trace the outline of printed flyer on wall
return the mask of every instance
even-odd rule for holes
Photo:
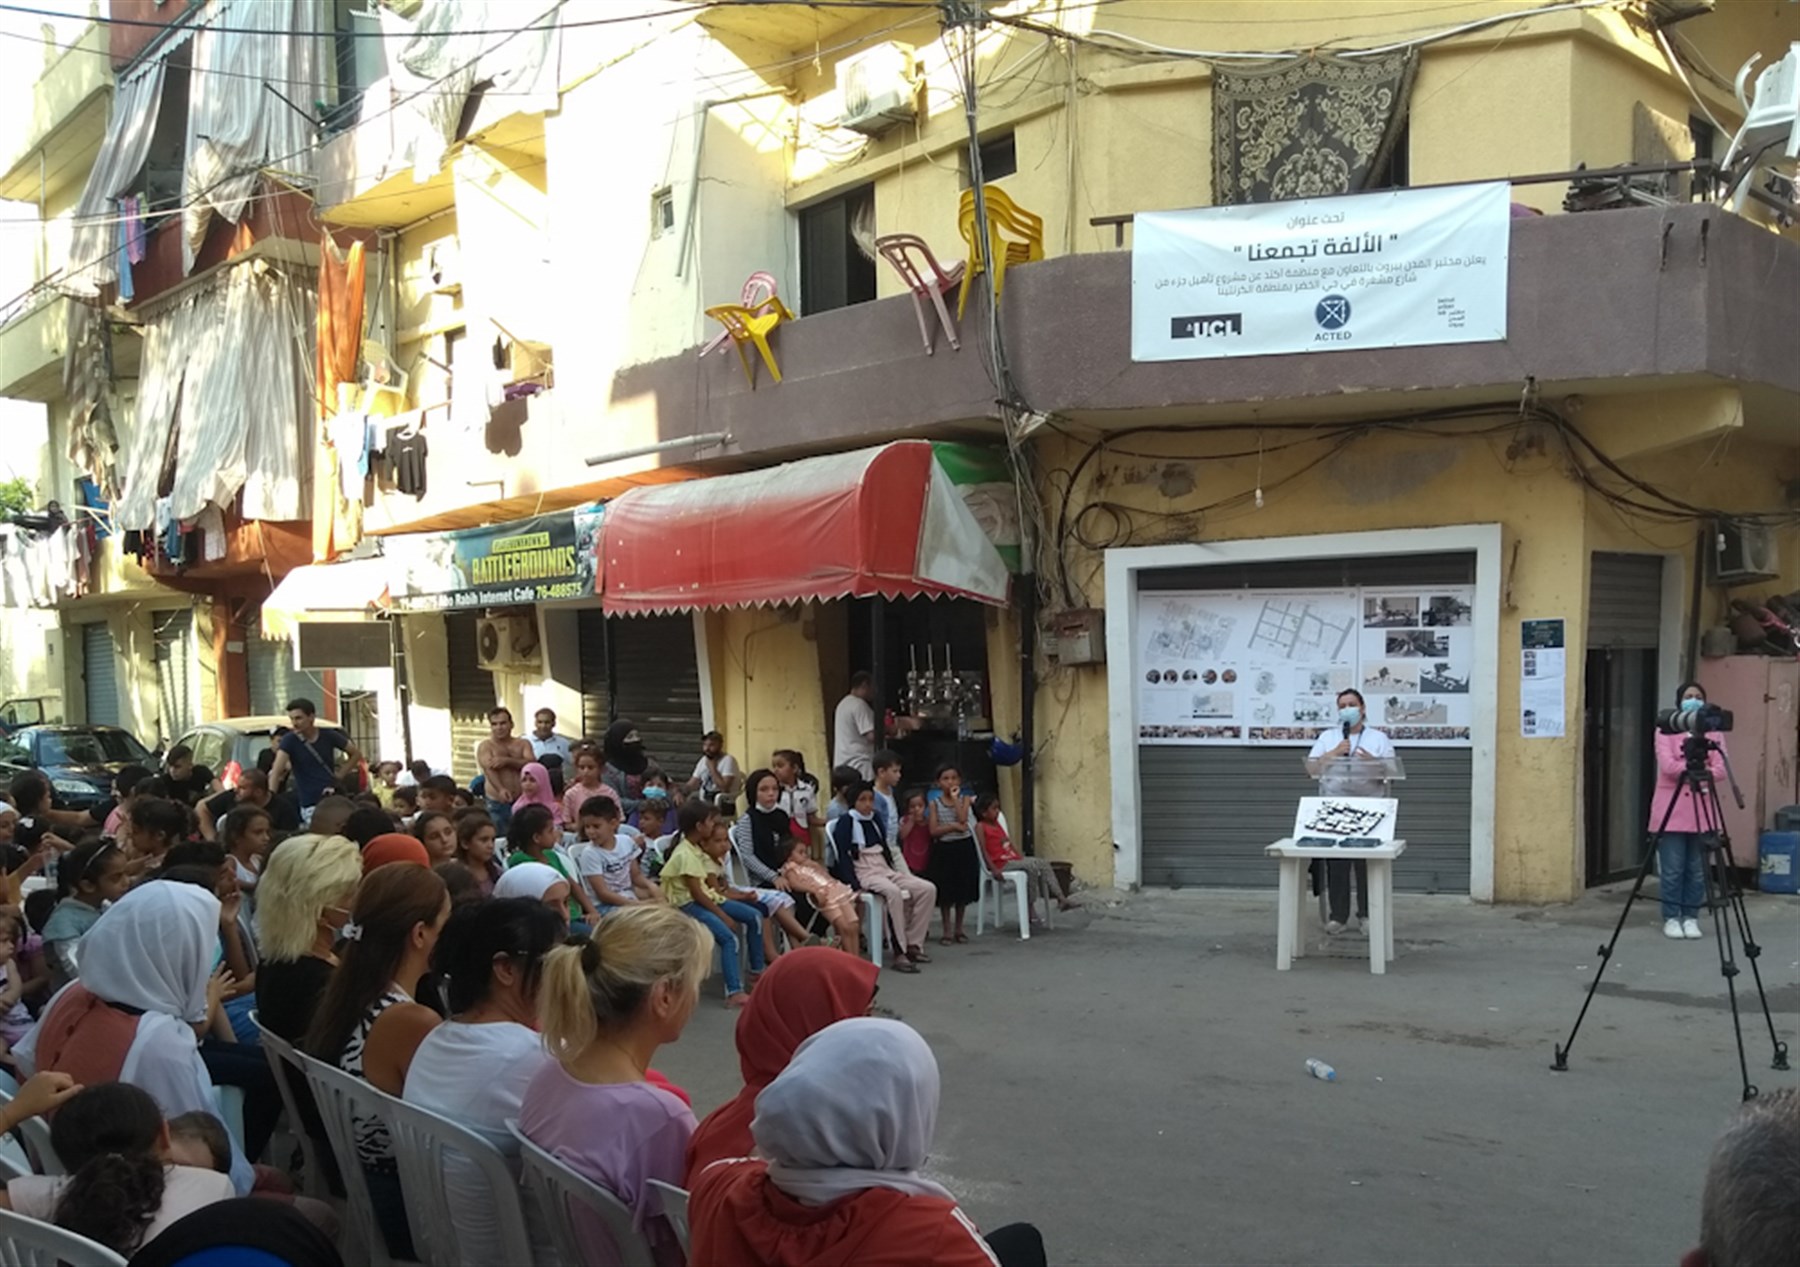
[[[1336,694],[1355,687],[1368,704],[1368,721],[1400,743],[1466,747],[1470,741],[1473,589],[1467,586],[1422,589],[1269,590],[1140,592],[1138,603],[1138,721],[1140,742],[1147,744],[1309,744],[1337,719]]]

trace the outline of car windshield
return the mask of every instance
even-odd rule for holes
[[[150,753],[127,732],[122,730],[41,732],[37,735],[37,761],[40,766],[85,765],[104,765],[148,762]]]

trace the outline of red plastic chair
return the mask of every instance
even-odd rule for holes
[[[778,299],[776,278],[768,272],[759,271],[750,275],[744,284],[741,294],[740,306],[753,313],[770,303]],[[716,351],[722,353],[732,336],[728,329],[718,335],[703,347],[698,354],[700,358]]]
[[[960,341],[943,296],[960,285],[966,265],[959,260],[948,273],[941,266],[925,241],[916,235],[897,233],[876,238],[876,249],[894,268],[911,292],[924,346],[928,355],[934,354],[934,343],[925,308],[927,296],[935,306],[940,323],[954,350],[960,350]]]

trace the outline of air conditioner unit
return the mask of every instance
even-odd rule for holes
[[[540,648],[537,625],[534,617],[526,615],[506,615],[481,618],[477,624],[477,655],[479,667],[489,670],[515,670],[535,668],[540,664]]]
[[[1712,580],[1726,586],[1776,579],[1780,576],[1778,540],[1773,529],[1766,527],[1748,527],[1721,522],[1714,525],[1714,549],[1712,555]]]
[[[836,69],[837,85],[842,111],[839,121],[841,126],[869,135],[876,135],[886,131],[899,122],[915,118],[917,109],[917,83],[913,46],[895,42],[886,42],[839,61]]]

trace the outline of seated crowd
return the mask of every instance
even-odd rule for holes
[[[746,779],[672,781],[643,759],[628,721],[571,750],[566,783],[558,756],[519,763],[517,795],[503,806],[426,768],[377,767],[366,791],[354,771],[308,806],[279,808],[283,770],[251,769],[224,790],[203,770],[121,771],[113,804],[82,812],[57,809],[41,774],[19,775],[0,805],[0,1070],[13,1079],[0,1130],[43,1114],[67,1177],[25,1176],[6,1185],[0,1203],[149,1262],[221,1243],[249,1245],[286,1228],[293,1262],[336,1261],[334,1204],[301,1196],[272,1149],[284,1103],[262,1043],[265,1033],[382,1091],[463,1124],[517,1159],[513,1130],[624,1202],[660,1265],[687,1261],[654,1183],[691,1190],[694,1262],[1042,1262],[1037,1233],[1024,1225],[981,1237],[947,1191],[921,1175],[937,1109],[937,1066],[923,1040],[900,1023],[870,1018],[879,969],[863,956],[872,937],[887,941],[893,970],[919,973],[936,905],[945,947],[959,942],[981,870],[1015,866],[1001,821],[944,770],[933,795],[897,795],[899,758],[881,752],[873,782],[841,769],[825,805],[798,752],[782,751]],[[658,1048],[681,1037],[716,958],[736,1027],[744,1091],[700,1120],[687,1093],[651,1068]],[[318,1108],[303,1094],[290,1129],[315,1139],[327,1189],[342,1195],[341,1164],[360,1170],[390,1255],[415,1256],[393,1139],[381,1120],[356,1120],[353,1158],[332,1156]],[[494,1198],[476,1170],[444,1170],[462,1262],[492,1264],[501,1254]],[[865,924],[858,892],[872,893],[879,926]]]

